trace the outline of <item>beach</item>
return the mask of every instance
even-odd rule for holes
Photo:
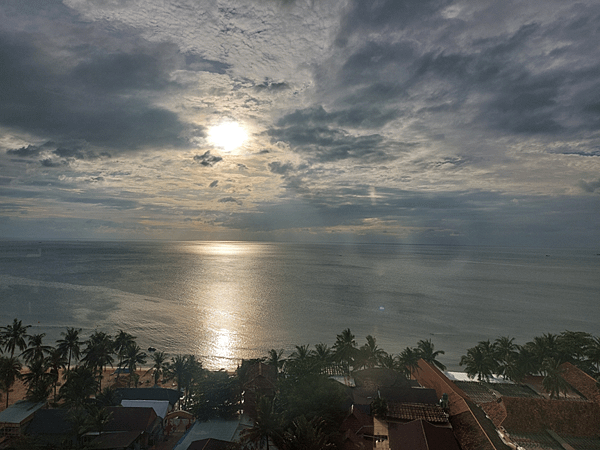
[[[107,388],[122,388],[127,387],[129,376],[128,374],[121,374],[118,378],[114,368],[107,368],[103,373],[101,384],[102,389]],[[22,380],[17,380],[9,392],[9,406],[17,402],[17,401],[26,399],[27,387]],[[154,386],[154,378],[152,369],[145,368],[135,371],[139,378],[138,387],[150,387]],[[176,389],[176,381],[164,381],[160,379],[158,385],[160,387]],[[2,391],[2,398],[0,401],[0,412],[6,409],[6,400],[5,393]],[[60,373],[60,380],[63,381],[64,369]],[[53,392],[49,397],[50,402],[53,398]],[[21,373],[26,373],[26,370]]]

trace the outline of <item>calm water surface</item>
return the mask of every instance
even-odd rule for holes
[[[81,327],[85,336],[97,329],[112,333],[122,329],[134,334],[142,347],[153,346],[168,353],[195,353],[211,368],[234,368],[241,358],[265,356],[270,348],[292,350],[295,345],[323,342],[332,345],[337,334],[349,326],[361,346],[370,333],[387,352],[398,353],[407,346],[415,346],[419,339],[432,339],[437,349],[447,352],[441,359],[449,368],[458,369],[459,357],[480,340],[508,335],[522,343],[546,332],[558,333],[567,329],[600,335],[600,257],[594,249],[555,250],[396,245],[312,245],[235,242],[126,243],[122,242],[0,242],[0,325],[6,325],[15,317],[32,326],[31,333],[45,332],[51,344],[67,326]]]

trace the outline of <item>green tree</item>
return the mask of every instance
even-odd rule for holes
[[[88,413],[86,422],[90,431],[98,432],[99,437],[105,429],[107,424],[112,420],[113,414],[105,407],[92,406],[87,409]]]
[[[189,409],[200,420],[207,420],[215,418],[222,419],[230,419],[235,417],[240,407],[240,394],[237,377],[231,376],[224,370],[218,371],[205,371],[204,376],[199,379],[191,389],[193,402]]]
[[[113,356],[114,347],[114,343],[111,336],[101,331],[95,331],[88,339],[86,342],[86,347],[83,352],[83,356],[82,361],[86,367],[90,368],[97,378],[97,388],[101,389],[101,382],[105,367],[112,364],[114,360]]]
[[[201,362],[196,360],[195,355],[177,355],[172,358],[168,368],[167,374],[170,379],[175,379],[180,393],[180,397],[184,398],[183,407],[185,409],[189,399],[189,393],[195,380],[200,380],[203,374],[203,370]]]
[[[309,350],[309,345],[296,345],[294,350],[290,355],[286,363],[286,371],[289,376],[302,376],[313,371],[315,367],[315,361],[313,357],[313,353]]]
[[[280,417],[275,411],[274,400],[269,397],[264,396],[259,398],[256,409],[257,413],[252,428],[246,429],[242,431],[242,444],[247,445],[254,446],[260,449],[265,448],[268,450],[272,441],[278,447],[280,446],[281,438],[283,432]]]
[[[397,357],[397,365],[402,373],[404,373],[407,378],[412,378],[412,374],[416,372],[419,368],[418,362],[420,358],[418,350],[410,347],[406,347]]]
[[[417,352],[419,357],[425,361],[435,366],[441,370],[446,370],[446,366],[437,359],[439,355],[443,355],[446,353],[441,350],[436,351],[434,345],[430,339],[425,340],[419,340],[417,344]]]
[[[120,329],[114,340],[114,351],[117,355],[119,359],[118,366],[116,367],[121,368],[126,367],[126,363],[123,361],[126,359],[126,355],[130,346],[136,344],[136,338],[132,335]],[[117,374],[117,379],[119,378],[120,370]]]
[[[321,343],[317,343],[311,357],[315,360],[315,368],[317,372],[322,373],[332,364],[334,359],[334,355],[332,350],[327,344]]]
[[[100,393],[96,395],[96,399],[98,404],[104,407],[113,406],[118,406],[120,401],[120,397],[117,393],[116,390],[108,386],[102,389]]]
[[[494,350],[489,340],[485,341],[481,341],[474,347],[467,350],[467,354],[462,356],[459,365],[461,366],[465,366],[465,371],[470,378],[474,378],[476,376],[479,381],[488,380],[492,377],[496,369],[496,362],[494,358]]]
[[[369,368],[373,368],[380,365],[381,359],[387,354],[384,350],[377,346],[376,340],[373,336],[369,335],[366,338],[366,343],[360,348],[359,357],[363,365]]]
[[[282,349],[279,350],[271,349],[268,354],[268,356],[264,363],[274,366],[277,370],[278,375],[282,370],[286,361],[286,359],[282,357],[284,350]]]
[[[589,371],[591,363],[587,357],[587,350],[592,344],[593,346],[594,339],[591,334],[584,332],[576,332],[565,330],[558,335],[557,342],[558,353],[560,356],[560,360],[564,362],[569,362],[586,371]]]
[[[370,406],[371,415],[375,416],[376,418],[383,419],[387,416],[388,412],[388,405],[386,400],[379,396],[377,396],[372,402]]]
[[[283,423],[289,425],[297,417],[304,416],[309,420],[319,417],[336,430],[346,412],[345,403],[347,399],[346,390],[344,386],[324,375],[313,373],[309,373],[301,377],[281,379],[278,384],[279,389],[277,398],[279,407],[282,412]]]
[[[562,376],[564,370],[561,366],[560,362],[553,358],[546,358],[543,363],[543,370],[545,373],[542,383],[543,388],[549,393],[551,398],[559,398],[561,392],[566,395],[569,389],[569,385],[566,380]]]
[[[84,366],[78,366],[66,373],[65,381],[59,390],[59,399],[63,401],[65,406],[74,409],[81,409],[88,403],[88,399],[98,391],[98,380],[95,373],[90,367]]]
[[[29,400],[38,402],[46,400],[50,394],[53,378],[51,374],[47,372],[47,361],[43,358],[34,358],[27,366],[28,370],[23,373],[21,378],[27,386],[27,390],[26,395]]]
[[[63,353],[67,358],[67,372],[70,371],[71,363],[72,360],[78,360],[80,355],[81,343],[79,339],[79,333],[83,330],[74,328],[67,328],[65,332],[61,332],[62,338],[57,341],[58,347]]]
[[[154,379],[154,384],[157,385],[159,380],[161,376],[163,376],[168,369],[167,356],[165,352],[159,351],[155,351],[151,356],[153,373]]]
[[[6,401],[6,409],[9,405],[9,393],[16,380],[21,379],[22,375],[21,376],[22,365],[18,358],[11,356],[0,356],[0,386],[5,393]]]
[[[519,346],[514,343],[514,338],[506,336],[495,339],[493,346],[494,352],[494,358],[498,365],[497,370],[498,374],[506,378],[511,378],[510,374],[514,375],[518,373],[518,368],[516,366],[518,359]]]
[[[397,362],[397,358],[393,356],[395,355],[390,354],[386,354],[381,358],[380,363],[381,367],[386,369],[397,370],[398,366]]]
[[[57,386],[58,384],[60,371],[66,367],[67,363],[67,359],[62,350],[58,348],[53,348],[50,352],[46,359],[47,368],[48,367],[54,393],[54,401],[56,401],[57,395]]]
[[[591,364],[595,367],[595,371],[596,377],[600,375],[600,337],[593,337],[593,338],[586,350],[586,355]]]
[[[36,360],[42,360],[51,352],[52,348],[51,346],[43,344],[43,339],[46,335],[45,333],[41,333],[28,336],[28,347],[23,351],[21,355],[27,363],[31,363]]]
[[[334,356],[337,361],[343,364],[344,369],[347,375],[350,375],[350,368],[353,364],[358,351],[356,340],[350,329],[349,328],[344,330],[336,336],[336,341],[333,346]]]
[[[535,364],[535,373],[544,374],[543,360],[550,358],[563,362],[558,346],[557,335],[547,333],[543,335],[535,337],[532,341],[526,343],[524,346],[532,356]]]
[[[335,448],[332,439],[332,434],[326,431],[327,425],[321,418],[314,418],[310,421],[304,416],[300,416],[293,420],[292,424],[283,434],[282,440],[278,447],[282,450],[323,450]]]
[[[16,349],[23,351],[28,347],[25,340],[27,336],[28,338],[27,329],[32,326],[30,325],[23,326],[22,321],[15,318],[13,323],[1,328],[0,334],[0,338],[6,352],[10,352],[10,357],[13,357]]]
[[[126,349],[124,355],[124,362],[129,370],[130,377],[129,378],[129,387],[130,387],[132,379],[135,380],[135,387],[137,387],[137,381],[138,377],[136,372],[138,366],[146,363],[147,354],[141,350],[140,346],[132,342]]]

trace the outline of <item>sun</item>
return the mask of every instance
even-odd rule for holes
[[[210,143],[222,149],[227,152],[233,151],[242,145],[247,140],[247,134],[243,127],[242,127],[236,122],[224,122],[211,128],[208,135],[208,139]]]

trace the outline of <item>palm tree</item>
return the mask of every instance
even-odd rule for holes
[[[121,400],[119,395],[117,394],[116,390],[111,387],[107,386],[108,387],[103,388],[101,392],[96,395],[96,400],[100,405],[105,407],[110,406],[117,406]]]
[[[22,326],[22,321],[15,318],[12,325],[8,325],[1,328],[0,337],[5,350],[10,352],[10,358],[14,356],[15,349],[17,348],[21,351],[24,351],[27,347],[25,339],[27,336],[27,329],[31,327],[31,325]]]
[[[350,375],[350,368],[358,351],[355,337],[352,333],[349,328],[342,331],[342,333],[336,336],[336,341],[333,346],[334,354],[337,361],[341,362],[344,366],[345,371],[347,375]]]
[[[65,338],[57,340],[58,347],[68,359],[67,366],[67,372],[70,371],[70,367],[72,359],[78,360],[80,353],[80,349],[81,343],[79,340],[79,333],[83,330],[74,328],[67,328],[66,333],[61,331],[61,335]]]
[[[315,360],[315,366],[321,374],[326,368],[330,366],[333,361],[333,352],[331,348],[326,344],[322,343],[317,343],[311,357]]]
[[[589,368],[589,361],[586,361],[587,351],[591,344],[593,346],[594,339],[592,335],[586,332],[576,332],[565,330],[558,335],[557,340],[557,345],[560,358],[563,362],[570,362],[583,369]]]
[[[185,397],[184,403],[187,404],[189,395],[188,395],[193,382],[201,377],[203,373],[203,370],[201,362],[196,360],[194,355],[177,355],[171,358],[171,362],[168,367],[168,375],[171,379],[175,378],[176,380],[178,389],[180,393],[180,397]]]
[[[436,359],[439,355],[443,355],[446,353],[441,350],[435,351],[434,345],[430,339],[425,340],[419,340],[417,344],[417,352],[420,358],[429,363],[435,366],[441,370],[445,370],[447,367]]]
[[[101,382],[103,375],[104,368],[110,364],[112,367],[114,345],[111,336],[101,331],[95,331],[86,342],[86,347],[83,352],[83,356],[82,360],[87,367],[91,368],[98,378],[98,389],[101,389]]]
[[[395,355],[389,354],[385,354],[380,360],[380,365],[381,367],[386,369],[397,370],[397,358],[393,356]]]
[[[519,346],[514,343],[514,338],[506,336],[495,339],[493,346],[494,350],[494,358],[498,365],[497,372],[505,378],[509,378],[509,373],[515,374],[516,369],[515,365],[518,360],[517,355],[518,357]]]
[[[114,340],[114,350],[119,358],[118,368],[123,367],[125,357],[127,350],[130,345],[135,344],[136,338],[132,335],[120,329]],[[117,374],[117,379],[119,378],[120,370]]]
[[[129,387],[133,378],[135,381],[135,386],[137,387],[138,376],[136,372],[138,366],[146,363],[147,354],[141,350],[138,344],[132,343],[126,348],[124,355],[124,362],[129,370],[130,377],[129,380]]]
[[[28,364],[27,369],[28,369],[21,377],[27,386],[27,398],[33,401],[45,401],[50,393],[53,378],[51,374],[47,372],[47,361],[42,358],[35,358]]]
[[[407,347],[397,356],[398,362],[398,366],[408,379],[412,378],[412,374],[418,370],[419,368],[418,362],[420,358],[417,350],[413,348]]]
[[[58,348],[53,348],[46,359],[46,363],[49,370],[49,374],[51,375],[52,384],[54,392],[54,401],[56,401],[57,393],[57,386],[59,379],[60,370],[65,368],[67,363],[67,359],[63,352]]]
[[[16,380],[22,378],[21,372],[22,366],[18,358],[11,356],[2,356],[0,359],[0,385],[5,393],[6,397],[6,409],[9,405],[9,393]]]
[[[152,354],[151,358],[153,363],[152,368],[154,371],[154,384],[157,385],[160,378],[165,372],[168,368],[166,352],[158,351]]]
[[[86,405],[87,399],[97,392],[99,382],[92,368],[84,366],[80,366],[73,369],[65,374],[65,381],[59,390],[59,399],[64,400],[64,405],[75,409],[79,409]]]
[[[543,361],[547,358],[553,358],[562,362],[561,356],[558,348],[557,335],[549,333],[540,336],[534,337],[533,341],[526,343],[525,348],[533,355],[536,368],[535,372],[544,374]]]
[[[256,408],[256,417],[252,428],[243,430],[242,433],[242,442],[256,444],[261,450],[265,445],[268,450],[271,441],[277,445],[281,439],[282,429],[279,416],[275,413],[274,403],[273,399],[269,397],[264,396],[259,398]]]
[[[465,366],[465,371],[470,378],[477,376],[478,381],[489,380],[493,375],[496,370],[497,365],[493,355],[493,347],[488,339],[487,341],[481,341],[474,347],[467,350],[467,355],[463,355],[459,363],[460,366]]]
[[[278,375],[282,369],[286,361],[284,358],[282,358],[284,350],[282,349],[279,350],[271,349],[268,354],[268,356],[265,363],[274,366],[277,370]]]
[[[289,357],[286,364],[286,373],[297,376],[301,376],[311,372],[315,365],[312,352],[309,348],[308,344],[303,345],[296,345],[294,350]]]
[[[370,406],[370,410],[372,415],[379,419],[383,419],[387,416],[388,412],[388,405],[386,400],[380,396],[377,396],[372,402]]]
[[[376,343],[376,338],[370,335],[366,336],[367,342],[360,349],[360,357],[364,365],[369,368],[373,368],[378,365],[379,365],[382,358],[386,353],[383,349],[379,348]]]
[[[586,350],[586,355],[588,359],[595,367],[597,376],[600,372],[600,337],[594,337],[590,344]]]
[[[49,354],[53,347],[43,344],[43,339],[46,334],[44,333],[28,336],[28,348],[21,354],[27,363],[31,363],[38,359],[43,360],[46,355]]]
[[[87,409],[89,414],[87,418],[87,422],[89,426],[90,431],[97,431],[100,437],[106,426],[112,419],[113,413],[109,411],[104,407],[95,407]]]
[[[309,420],[303,415],[302,415],[293,420],[291,427],[284,432],[282,441],[279,447],[283,450],[299,450],[316,449],[323,450],[335,447],[331,440],[331,434],[325,433],[326,424],[324,420],[317,417]]]
[[[562,376],[564,370],[561,366],[561,363],[553,358],[546,358],[543,363],[543,369],[545,373],[542,383],[543,388],[549,393],[551,398],[559,398],[561,392],[566,395],[570,386]]]

